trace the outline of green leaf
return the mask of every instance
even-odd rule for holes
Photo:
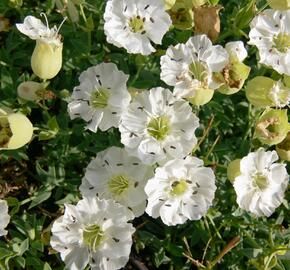
[[[50,198],[51,194],[51,188],[49,187],[43,187],[34,194],[34,198],[33,198],[31,203],[28,209],[30,209],[40,204]]]

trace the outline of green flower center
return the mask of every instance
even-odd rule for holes
[[[107,106],[109,97],[109,93],[107,89],[103,88],[98,88],[100,89],[96,89],[91,95],[90,102],[90,106],[97,109],[101,108],[105,108]]]
[[[185,180],[181,180],[179,181],[174,181],[171,185],[171,194],[176,196],[180,196],[180,195],[184,194],[187,189],[187,184]]]
[[[153,137],[157,140],[163,140],[168,134],[170,130],[170,122],[168,117],[166,116],[160,116],[158,117],[152,118],[149,122],[147,126],[147,131],[149,134],[149,135]]]
[[[205,82],[207,81],[208,73],[207,67],[202,63],[197,61],[193,62],[189,65],[189,73],[191,74],[192,78],[197,80],[201,82]]]
[[[84,228],[83,231],[83,241],[86,246],[92,251],[95,252],[102,241],[103,239],[104,233],[99,225],[95,224],[96,225],[90,225]]]
[[[7,148],[9,141],[13,134],[11,130],[9,122],[7,117],[5,116],[1,116],[0,119],[0,147],[3,148]]]
[[[254,175],[253,176],[253,185],[261,190],[264,190],[268,185],[267,177],[261,173],[259,172],[258,172]]]
[[[128,189],[130,181],[126,176],[122,175],[116,175],[118,176],[113,176],[109,181],[108,187],[109,185],[109,190],[115,195],[121,195],[124,191]]]
[[[275,45],[274,46],[277,50],[285,54],[290,47],[290,35],[285,33],[279,33],[276,37],[275,35],[273,40]]]
[[[143,32],[144,28],[144,23],[143,19],[139,16],[134,17],[130,18],[129,23],[129,27],[131,31],[131,32],[136,33]]]

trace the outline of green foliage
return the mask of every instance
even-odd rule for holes
[[[92,157],[109,146],[121,146],[119,132],[115,129],[94,133],[85,131],[83,121],[79,120],[70,121],[67,111],[67,99],[77,81],[80,72],[91,66],[103,61],[116,63],[119,69],[130,75],[128,86],[137,88],[168,87],[160,79],[160,56],[164,54],[167,47],[187,40],[192,34],[191,30],[182,31],[174,29],[167,33],[157,52],[149,57],[127,54],[125,50],[117,48],[107,43],[103,30],[103,14],[106,1],[98,0],[74,1],[79,15],[79,22],[66,21],[60,32],[64,38],[63,67],[59,74],[50,82],[48,88],[54,95],[38,103],[20,101],[17,96],[17,86],[24,80],[38,80],[30,69],[30,58],[35,43],[17,31],[15,23],[22,22],[25,16],[32,15],[39,17],[40,12],[45,12],[49,18],[51,25],[58,24],[69,10],[58,10],[56,0],[40,1],[1,0],[0,5],[0,14],[10,19],[11,29],[7,32],[1,32],[0,41],[0,106],[6,106],[23,112],[28,115],[35,128],[35,137],[30,144],[18,150],[0,152],[0,195],[8,201],[11,218],[8,236],[0,238],[0,269],[20,269],[53,270],[64,269],[64,265],[59,256],[49,245],[50,227],[54,220],[63,213],[63,203],[76,203],[79,199],[78,187],[81,183],[84,170]],[[283,205],[269,218],[256,218],[237,208],[235,191],[226,176],[226,165],[232,160],[243,157],[250,151],[258,148],[260,143],[252,139],[254,122],[262,111],[253,108],[246,100],[244,90],[230,96],[215,93],[213,100],[202,108],[194,108],[201,121],[201,126],[196,135],[203,140],[195,151],[196,155],[204,160],[205,164],[215,170],[218,188],[213,207],[203,219],[174,227],[165,226],[159,219],[156,220],[144,215],[133,222],[137,230],[134,239],[131,258],[127,269],[138,269],[134,262],[141,261],[150,269],[188,270],[193,269],[270,269],[285,270],[290,269],[290,219],[288,202],[290,195],[288,191]],[[221,16],[222,28],[221,34],[217,42],[222,45],[229,41],[240,39],[247,43],[249,23],[252,19],[265,5],[265,1],[246,0],[210,1],[210,3],[224,5]],[[274,80],[277,73],[257,65],[255,48],[249,48],[249,57],[246,64],[252,67],[251,77],[259,75],[271,75]]]

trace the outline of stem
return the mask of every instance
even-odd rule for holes
[[[212,269],[224,256],[240,243],[240,238],[241,237],[237,236],[233,238],[225,247],[220,253],[209,265],[210,265],[210,269]]]
[[[207,160],[209,156],[213,151],[213,150],[218,142],[221,136],[219,135],[218,135],[214,142],[212,146],[206,155],[204,159]]]

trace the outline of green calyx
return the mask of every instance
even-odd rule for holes
[[[83,241],[84,243],[91,251],[96,252],[99,246],[103,239],[104,234],[99,225],[95,224],[94,225],[90,225],[84,228],[83,231]]]
[[[171,184],[171,195],[178,196],[179,196],[185,193],[187,189],[188,184],[187,183],[186,181],[182,179],[183,180],[175,181]]]
[[[11,129],[10,126],[7,116],[0,116],[0,148],[7,148],[9,141],[13,134]]]
[[[117,176],[113,176],[109,181],[108,187],[112,194],[113,194],[116,196],[120,195],[129,188],[129,185],[130,181],[126,176],[122,175],[115,175]]]
[[[264,190],[268,185],[268,181],[266,176],[259,172],[257,172],[257,173],[253,175],[253,186],[261,190]]]
[[[251,104],[259,108],[264,108],[270,106],[275,106],[275,104],[271,98],[270,98],[269,94],[277,82],[275,81],[270,78],[262,76],[258,76],[249,81],[245,89],[247,99],[248,99]]]
[[[144,23],[143,19],[139,16],[135,17],[130,18],[129,23],[129,27],[131,31],[131,32],[136,33],[143,32],[144,30]]]
[[[170,131],[170,122],[168,117],[166,116],[161,116],[157,117],[151,118],[147,126],[147,132],[148,132],[150,136],[154,137],[156,140],[160,141],[164,139],[168,134]]]
[[[96,109],[104,108],[108,105],[109,93],[107,89],[103,88],[97,88],[91,95],[90,102],[90,106]]]

